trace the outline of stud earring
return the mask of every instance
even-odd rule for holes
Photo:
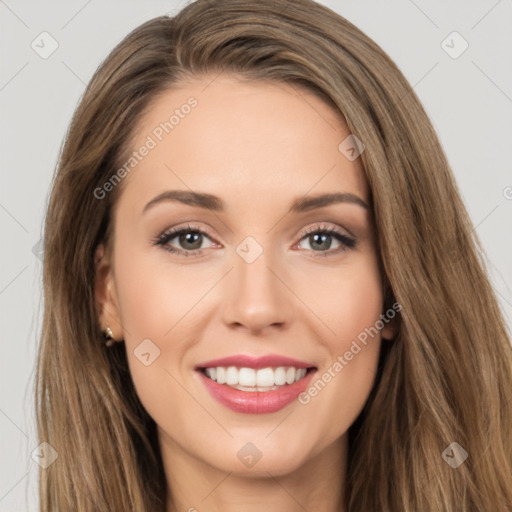
[[[105,343],[106,347],[110,347],[114,344],[116,340],[113,337],[113,333],[111,329],[107,323],[107,326],[103,333],[106,341]]]

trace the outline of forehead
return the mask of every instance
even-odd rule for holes
[[[367,187],[360,159],[351,162],[339,149],[339,145],[350,133],[341,115],[316,95],[300,87],[276,82],[244,81],[229,75],[203,77],[162,93],[153,100],[136,128],[131,150],[139,154],[136,164],[125,179],[123,195],[129,203],[146,201],[168,189],[195,190],[225,197],[228,206],[249,207],[248,202],[268,202],[275,198],[282,206],[298,196],[336,191],[356,193],[367,201]],[[145,145],[149,150],[140,151]]]

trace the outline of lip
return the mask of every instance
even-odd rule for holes
[[[288,357],[274,354],[269,354],[264,356],[256,357],[245,355],[239,355],[229,356],[224,358],[207,361],[196,366],[195,369],[198,370],[210,367],[226,367],[230,366],[243,367],[258,369],[269,367],[290,366],[297,368],[311,368],[316,366],[313,364]]]
[[[284,385],[278,389],[264,392],[252,391],[242,391],[228,386],[224,384],[219,384],[209,378],[202,372],[198,372],[203,383],[206,387],[211,396],[223,405],[236,412],[250,414],[260,414],[276,412],[284,408],[296,399],[310,384],[312,377],[316,370],[312,370],[305,375],[302,379],[289,385]]]
[[[257,358],[245,355],[238,355],[209,361],[202,363],[195,368],[202,382],[211,396],[221,404],[235,412],[250,414],[260,414],[277,412],[293,402],[309,385],[317,369],[313,364],[283,356],[275,355],[268,355]],[[203,369],[220,366],[225,367],[232,366],[259,369],[269,367],[290,366],[310,369],[302,379],[292,384],[287,384],[270,391],[244,391],[233,388],[225,384],[220,384],[206,376]]]

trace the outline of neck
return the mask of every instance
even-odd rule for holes
[[[298,467],[279,475],[266,470],[263,474],[239,474],[238,470],[224,471],[213,466],[185,451],[164,433],[159,430],[159,437],[167,483],[167,499],[166,512],[232,512],[242,510],[246,512],[267,512],[271,503],[273,509],[282,512],[302,512],[306,510],[321,510],[325,512],[344,512],[344,484],[346,472],[347,442],[346,434],[326,447],[319,453],[306,460]]]

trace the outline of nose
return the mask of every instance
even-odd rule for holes
[[[228,327],[259,334],[272,329],[284,330],[289,327],[295,305],[293,303],[293,294],[287,285],[286,272],[280,271],[278,266],[271,260],[269,252],[265,251],[254,261],[250,263],[235,253],[234,258],[234,268],[229,274],[226,286],[226,298],[224,302],[223,315],[224,322]]]

